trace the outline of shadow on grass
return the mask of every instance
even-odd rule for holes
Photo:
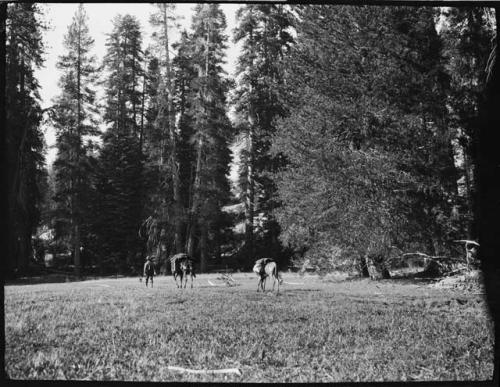
[[[76,282],[80,282],[89,280],[110,279],[125,278],[126,276],[117,275],[105,276],[83,276],[79,278],[72,274],[45,274],[33,276],[16,278],[17,279],[6,279],[4,285],[9,286],[16,286],[33,285],[51,283],[59,283]]]
[[[440,280],[442,277],[434,277],[426,276],[423,270],[421,271],[406,273],[391,273],[391,278],[385,279],[373,280],[369,278],[357,276],[348,277],[343,281],[348,282],[368,282],[376,284],[378,283],[387,284],[392,284],[390,283],[406,285],[404,284],[425,285],[430,284]]]
[[[382,280],[382,282],[393,282],[401,284],[412,284],[423,285],[432,283],[438,281],[441,277],[432,276],[428,276],[425,270],[415,272],[411,273],[396,273],[391,275],[391,279],[386,280]]]

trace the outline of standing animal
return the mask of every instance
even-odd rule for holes
[[[192,259],[188,255],[184,253],[178,253],[170,258],[171,264],[171,270],[175,281],[178,288],[182,288],[182,282],[184,277],[185,279],[184,288],[186,288],[187,283],[189,274],[191,277],[191,288],[193,288],[193,280],[196,276],[194,268],[194,263]],[[180,278],[180,287],[177,281],[178,275]]]
[[[153,278],[156,274],[155,270],[154,265],[150,257],[148,256],[144,265],[144,268],[143,273],[146,278],[145,282],[146,284],[146,288],[148,285],[148,281],[150,278],[151,282],[151,287],[153,287]]]
[[[278,287],[277,291],[279,294],[279,286],[282,284],[283,280],[278,272],[278,270],[276,262],[270,258],[264,258],[257,260],[252,270],[259,276],[259,280],[257,288],[257,291],[259,291],[259,287],[264,293],[265,289],[265,283],[268,277],[273,277],[273,292],[274,290],[276,281],[278,281]]]

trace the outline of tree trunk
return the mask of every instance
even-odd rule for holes
[[[71,210],[72,222],[74,225],[74,238],[73,242],[74,258],[74,270],[76,278],[80,278],[81,274],[80,247],[80,240],[79,203],[77,196],[81,188],[79,176],[73,176],[76,182],[75,190],[71,191],[72,199],[72,206]],[[80,153],[81,125],[81,34],[80,25],[78,26],[78,47],[77,70],[77,129],[76,127],[78,142],[74,142],[75,149],[73,153],[75,154],[75,163],[78,167],[80,163]]]
[[[500,299],[498,295],[498,285],[500,281],[500,262],[498,255],[500,248],[500,239],[498,235],[498,221],[500,217],[500,208],[498,201],[500,194],[500,166],[497,135],[500,124],[500,49],[497,34],[494,62],[489,62],[490,68],[484,94],[484,101],[480,106],[480,125],[478,133],[479,142],[478,153],[478,179],[476,179],[478,196],[476,211],[478,219],[479,243],[479,256],[483,270],[488,304],[493,317],[496,337],[500,334],[500,323],[498,319],[500,308]],[[495,351],[494,365],[496,364],[493,377],[498,381],[499,373],[499,352]],[[496,31],[498,31],[500,7],[496,5],[495,10],[495,17]]]
[[[76,277],[79,278],[81,277],[81,263],[80,250],[81,238],[80,233],[80,229],[79,225],[75,225],[74,246],[74,272]]]
[[[188,237],[187,246],[188,254],[192,257],[194,253],[194,248],[195,230],[198,223],[199,198],[201,182],[202,153],[203,145],[203,141],[201,135],[198,140],[197,159],[196,166],[194,183],[193,188],[193,198],[190,213],[189,235]]]
[[[208,259],[208,232],[206,224],[201,225],[200,246],[200,272],[204,273],[205,272],[207,271]]]
[[[194,253],[194,237],[195,225],[199,224],[203,232],[204,225],[200,224],[199,219],[199,208],[201,181],[202,165],[203,149],[204,145],[203,138],[203,133],[199,133],[198,138],[197,155],[193,189],[193,198],[190,213],[189,235],[187,243],[187,249],[190,256]],[[199,97],[204,104],[205,116],[208,125],[208,109],[206,106],[207,101],[208,83],[209,47],[209,36],[210,32],[208,29],[206,39],[205,66],[205,70],[204,74],[201,65],[198,69],[198,78],[202,78],[204,76],[205,80],[202,90],[199,94]]]
[[[132,58],[132,79],[131,90],[131,94],[130,98],[132,99],[132,105],[133,113],[132,111],[133,117],[133,126],[134,134],[137,135],[137,114],[136,110],[135,91],[135,76],[136,78],[135,69],[135,54]]]
[[[248,262],[249,261],[253,260],[255,251],[254,246],[254,195],[255,191],[254,172],[254,126],[256,121],[255,114],[252,103],[249,101],[248,108],[248,122],[249,128],[247,140],[247,184],[245,198],[245,244]],[[250,29],[249,40],[253,50],[253,31]],[[252,81],[250,79],[249,95],[252,95],[253,88]],[[253,57],[250,64],[251,69],[253,66]]]
[[[247,258],[250,260],[254,258],[254,242],[253,238],[254,224],[254,179],[253,164],[254,160],[253,155],[253,129],[251,127],[248,135],[247,146],[248,155],[247,166],[247,184],[245,198],[245,243]]]
[[[5,251],[6,255],[6,264],[8,275],[11,271],[12,261],[12,226],[10,213],[12,205],[10,201],[11,188],[8,167],[10,163],[9,156],[10,152],[6,145],[11,141],[12,137],[11,129],[7,125],[4,128],[4,135],[0,136],[0,154],[2,158],[0,165],[2,165],[1,171],[2,175],[2,186],[7,188],[2,191],[1,202],[6,204],[1,207],[0,218],[4,220],[1,227],[0,232],[6,239]],[[0,5],[0,19],[1,23],[0,30],[0,55],[1,59],[0,72],[0,90],[6,90],[6,28],[7,6],[6,2]],[[0,122],[7,122],[7,111],[6,103],[0,103]]]
[[[188,255],[191,257],[194,257],[195,245],[195,234],[196,226],[194,222],[191,222],[189,226],[187,242],[186,250]]]
[[[366,256],[365,256],[361,254],[358,257],[358,270],[360,274],[360,276],[366,278],[370,277],[370,274],[368,270],[367,261]]]
[[[214,238],[215,246],[215,250],[214,255],[215,259],[220,260],[222,256],[221,247],[221,234],[219,228],[216,228],[214,232],[215,236]]]
[[[143,79],[143,84],[141,100],[141,120],[139,138],[139,147],[140,153],[142,153],[143,143],[144,125],[145,105],[145,93],[146,77],[144,74]]]
[[[462,147],[463,151],[464,167],[464,175],[466,191],[467,201],[467,239],[474,239],[473,232],[473,220],[474,216],[473,211],[475,206],[474,203],[473,183],[474,181],[473,170],[470,162],[470,158],[468,154],[469,150],[465,147]]]
[[[173,92],[171,70],[169,47],[167,6],[164,3],[162,8],[163,18],[163,22],[165,42],[166,64],[165,62],[166,70],[167,107],[167,120],[171,145],[170,155],[171,169],[172,173],[174,208],[174,236],[175,252],[178,253],[183,252],[184,243],[182,239],[182,231],[184,227],[182,219],[182,209],[179,172],[179,163],[177,155],[177,135],[175,129],[175,114],[173,102]]]

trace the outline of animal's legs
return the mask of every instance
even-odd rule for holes
[[[149,276],[146,276],[145,284],[147,288],[148,284]]]
[[[153,287],[153,275],[151,278],[151,287]]]
[[[191,272],[191,288],[193,288],[193,275]]]

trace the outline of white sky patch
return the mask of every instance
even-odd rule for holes
[[[60,92],[58,85],[61,73],[56,66],[59,57],[66,52],[62,42],[79,4],[77,3],[47,3],[42,5],[45,14],[44,19],[49,22],[49,30],[44,33],[44,41],[46,48],[44,67],[36,71],[35,75],[39,81],[42,108],[46,108],[52,105],[54,99]],[[95,41],[91,54],[95,55],[99,64],[101,64],[106,51],[105,45],[107,34],[111,33],[113,28],[112,21],[117,14],[131,14],[137,18],[142,28],[143,38],[143,50],[149,46],[153,29],[149,23],[150,15],[155,12],[155,7],[149,3],[85,3],[84,7],[88,18],[87,22],[91,36]],[[226,16],[227,26],[226,33],[229,37],[225,69],[229,75],[233,77],[236,62],[239,51],[239,46],[232,43],[232,32],[236,25],[235,12],[242,4],[219,4]],[[179,29],[171,28],[171,42],[174,43],[178,40],[179,32],[185,29],[189,31],[195,4],[191,3],[179,3],[176,8],[176,15],[181,16],[177,22],[181,25]],[[52,164],[56,156],[55,141],[55,133],[53,128],[45,125],[44,130],[48,150],[46,160],[48,165]]]

